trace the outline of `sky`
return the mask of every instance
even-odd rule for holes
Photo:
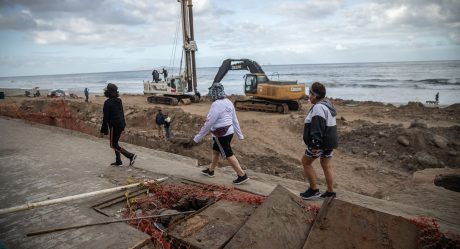
[[[218,67],[225,58],[248,58],[265,65],[407,61],[460,60],[460,0],[282,0],[193,0],[195,39],[198,49],[196,56],[198,67]],[[179,2],[173,0],[0,0],[0,76],[15,76],[146,70],[156,67],[179,65],[181,50],[181,34],[179,29],[179,44],[174,47],[179,17]]]

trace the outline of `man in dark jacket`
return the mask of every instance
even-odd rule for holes
[[[165,121],[165,116],[163,114],[161,109],[160,109],[157,114],[155,120],[156,125],[158,130],[158,134],[160,138],[163,138],[164,136],[163,132],[163,128]]]
[[[302,163],[305,175],[309,182],[310,187],[304,192],[299,195],[304,199],[311,199],[331,197],[337,196],[333,189],[333,174],[331,161],[333,153],[333,149],[337,148],[338,144],[337,140],[336,111],[331,102],[325,98],[326,94],[326,89],[321,83],[315,82],[310,89],[310,100],[313,105],[310,110],[305,120],[303,139],[307,147],[305,153],[302,157]],[[316,173],[311,164],[319,157],[320,163],[323,169],[327,185],[327,191],[322,195],[316,185]]]
[[[168,75],[168,74],[167,70],[164,68],[162,69],[162,73],[164,77],[164,78],[165,83]]]
[[[120,98],[118,98],[119,95],[117,86],[115,84],[109,83],[106,88],[104,94],[108,99],[104,102],[103,111],[103,119],[101,129],[101,136],[110,134],[110,146],[114,149],[116,157],[116,161],[110,165],[118,166],[122,166],[122,162],[121,160],[120,153],[122,154],[130,160],[129,166],[133,166],[136,156],[135,154],[129,152],[123,148],[119,146],[118,142],[123,131],[126,125],[124,117],[123,107],[122,102]]]

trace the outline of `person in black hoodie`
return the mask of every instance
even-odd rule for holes
[[[325,98],[326,94],[326,89],[323,84],[316,82],[310,87],[310,100],[313,105],[310,110],[305,120],[303,139],[307,148],[301,160],[304,169],[304,173],[310,185],[308,189],[299,195],[304,199],[311,199],[331,197],[336,197],[336,194],[333,190],[333,182],[332,159],[333,151],[338,145],[336,119],[337,113],[331,102]],[[312,164],[319,156],[320,162],[323,169],[327,185],[327,191],[322,195],[316,185],[316,180],[317,176]]]
[[[123,107],[121,99],[119,97],[118,88],[115,84],[109,83],[105,89],[104,94],[108,99],[104,102],[103,111],[103,118],[101,130],[101,136],[110,134],[110,146],[114,149],[116,157],[116,161],[110,165],[118,166],[122,166],[120,154],[122,154],[130,160],[129,166],[133,166],[136,158],[135,154],[129,152],[123,148],[119,146],[118,142],[123,131],[126,125],[124,117]]]

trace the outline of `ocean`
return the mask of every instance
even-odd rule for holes
[[[316,81],[322,82],[326,85],[328,97],[362,101],[377,101],[386,103],[405,104],[410,101],[418,101],[424,103],[428,100],[434,100],[435,94],[439,91],[439,101],[441,105],[448,105],[460,102],[460,61],[430,61],[428,62],[396,62],[362,63],[318,64],[278,65],[263,65],[262,67],[268,76],[273,80],[296,80],[300,83],[306,83],[307,87]],[[120,93],[143,93],[143,81],[151,80],[151,70],[147,71],[137,71],[89,73],[58,75],[29,76],[11,77],[0,77],[0,88],[11,88],[30,89],[37,86],[42,89],[60,89],[68,91],[83,91],[84,87],[89,87],[90,93],[102,93],[107,81],[118,83]],[[243,87],[244,81],[243,77],[248,71],[230,71],[222,81],[227,94],[244,94]],[[197,69],[198,81],[198,90],[203,94],[207,94],[207,89],[212,83],[214,77],[219,67],[204,67]],[[169,71],[169,75],[178,71],[177,69]]]

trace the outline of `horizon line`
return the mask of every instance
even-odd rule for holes
[[[384,61],[362,62],[346,62],[324,63],[305,63],[283,64],[261,64],[261,66],[283,66],[304,65],[313,65],[348,64],[361,64],[384,63],[399,63],[428,62],[432,62],[455,61],[460,61],[460,59],[455,59],[453,60],[432,60],[410,61]],[[85,74],[95,74],[112,73],[131,72],[148,71],[151,69],[145,69],[141,70],[127,70],[115,71],[93,72],[83,72],[75,73],[53,74],[48,74],[30,75],[26,75],[4,76],[0,76],[0,78],[22,77],[26,77],[49,76],[62,76],[66,75]],[[196,67],[199,68],[219,68],[220,66],[208,66]],[[151,67],[155,69],[157,67]],[[163,66],[159,66],[159,68]]]

